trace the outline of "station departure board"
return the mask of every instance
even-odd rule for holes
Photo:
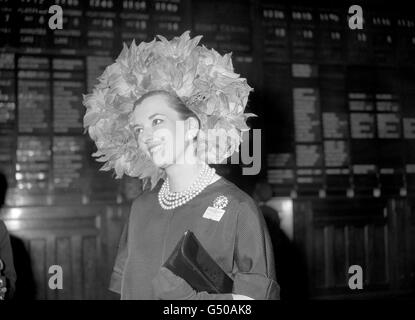
[[[352,197],[410,196],[415,194],[414,173],[415,143],[414,137],[415,109],[415,17],[405,13],[366,11],[364,17],[365,21],[363,30],[351,30],[348,26],[347,10],[274,5],[271,1],[261,3],[263,32],[265,112],[268,112],[266,128],[267,169],[268,181],[272,183],[277,194],[297,196],[327,197],[331,196]]]
[[[278,195],[342,196],[392,196],[413,195],[415,191],[415,38],[414,16],[407,12],[364,12],[365,22],[363,30],[350,30],[347,21],[347,8],[324,8],[277,4],[273,1],[231,0],[192,1],[188,0],[58,0],[0,0],[0,169],[8,175],[9,187],[8,205],[109,202],[120,201],[121,183],[113,178],[111,173],[98,170],[101,165],[90,156],[97,149],[82,128],[83,113],[82,96],[93,88],[97,78],[121,51],[123,43],[151,41],[158,33],[170,39],[190,29],[192,36],[203,35],[201,43],[222,53],[231,52],[235,69],[254,87],[255,100],[250,101],[249,109],[263,119],[262,137],[265,141],[262,156],[267,158],[263,169]],[[61,6],[63,13],[63,29],[52,30],[48,25],[50,17],[49,7],[55,4]]]
[[[86,1],[74,0],[0,0],[0,170],[7,175],[9,186],[7,204],[11,206],[20,205],[44,205],[77,203],[116,202],[123,201],[123,190],[122,181],[114,179],[112,172],[98,171],[102,164],[95,161],[90,155],[97,150],[92,140],[84,133],[82,95],[90,91],[97,82],[96,78],[110,65],[122,50],[123,43],[130,45],[133,39],[138,43],[152,40],[158,33],[170,39],[190,29],[191,36],[204,35],[202,43],[223,53],[232,51],[235,67],[247,77],[252,64],[251,17],[251,6],[249,1],[211,1],[193,2],[186,0],[90,0]],[[63,28],[51,30],[48,23],[53,14],[48,12],[51,5],[60,5],[63,15]]]

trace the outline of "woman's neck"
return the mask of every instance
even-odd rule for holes
[[[169,178],[169,186],[171,191],[176,192],[180,192],[190,187],[193,183],[198,178],[200,173],[203,168],[203,163],[197,163],[191,164],[176,164],[169,166],[166,170],[167,177]]]
[[[187,149],[186,147],[185,156],[181,158],[181,162],[177,161],[175,164],[171,165],[165,169],[169,182],[170,191],[175,192],[180,192],[185,190],[190,187],[193,183],[199,176],[201,172],[206,165],[205,163],[201,161],[196,157],[195,152],[191,144]],[[210,183],[212,183],[220,179],[220,176],[215,173]]]

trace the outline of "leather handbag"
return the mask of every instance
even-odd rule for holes
[[[163,266],[167,268],[175,274],[185,280],[192,288],[198,292],[219,293],[232,293],[233,285],[233,280],[221,268],[214,260],[205,249],[194,234],[189,230],[187,230],[177,244],[175,248]]]

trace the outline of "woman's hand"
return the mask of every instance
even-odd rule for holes
[[[156,298],[164,300],[227,300],[253,300],[252,298],[241,295],[229,293],[208,293],[205,291],[201,292],[197,292],[182,278],[176,275],[168,269],[162,266],[156,277],[152,280],[153,288]]]
[[[166,300],[232,300],[233,296],[231,293],[209,293],[205,291],[201,292],[197,292],[182,278],[176,275],[168,269],[164,267],[161,267],[159,272],[156,277],[152,280],[153,288],[156,298]]]
[[[254,300],[254,299],[244,295],[234,294],[232,294],[233,300]]]
[[[159,272],[155,278],[152,281],[154,292],[158,299],[167,300],[179,300],[192,299],[196,295],[196,291],[183,279],[175,274],[165,267],[161,267]]]

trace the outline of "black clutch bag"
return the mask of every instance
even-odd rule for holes
[[[167,268],[175,274],[183,279],[198,292],[205,291],[209,293],[232,293],[233,285],[233,281],[220,267],[203,247],[194,234],[189,230],[184,233],[172,253],[163,266]]]

